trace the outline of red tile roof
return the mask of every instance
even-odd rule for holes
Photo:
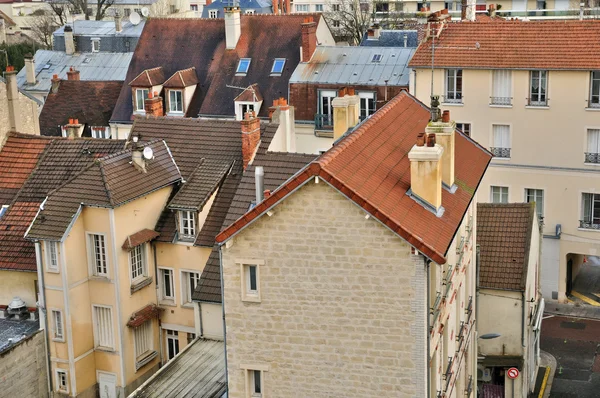
[[[197,85],[199,81],[197,76],[195,66],[187,69],[178,71],[173,74],[163,85],[163,87],[170,88],[183,88]]]
[[[153,230],[149,229],[144,229],[137,232],[127,237],[125,241],[122,246],[122,250],[130,250],[137,246],[150,241],[154,239],[160,235],[159,233]]]
[[[236,221],[217,236],[217,242],[222,243],[234,235],[312,177],[317,176],[326,181],[432,260],[441,264],[445,263],[446,253],[491,159],[491,154],[460,132],[456,133],[456,154],[455,169],[457,190],[453,194],[443,189],[442,202],[446,212],[439,218],[407,195],[410,184],[410,165],[408,153],[415,143],[418,134],[424,131],[429,121],[430,115],[428,108],[406,92],[402,92],[324,154],[295,175],[266,199]]]
[[[144,70],[138,74],[135,78],[130,81],[129,86],[136,87],[144,87],[149,88],[156,85],[161,85],[165,80],[165,75],[162,67],[158,66],[153,68]]]
[[[133,328],[141,326],[145,322],[154,318],[158,317],[163,309],[159,307],[154,304],[149,304],[131,315],[126,325]]]
[[[561,69],[568,70],[583,70],[600,69],[600,20],[569,20],[527,21],[494,19],[482,22],[450,22],[443,30],[439,38],[435,40],[435,67],[487,68]],[[409,64],[413,68],[431,66],[431,38],[420,45]]]
[[[9,270],[29,271],[36,272],[36,263],[35,248],[33,243],[26,241],[23,237],[29,225],[37,213],[39,208],[40,202],[29,202],[16,200],[2,218],[0,224],[0,269]]]

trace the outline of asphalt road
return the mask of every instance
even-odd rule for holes
[[[542,321],[541,349],[552,354],[557,359],[557,366],[550,396],[558,398],[600,398],[600,321],[556,316]]]

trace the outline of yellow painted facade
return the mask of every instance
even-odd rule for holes
[[[36,286],[38,277],[36,272],[32,272],[0,270],[0,302],[4,305],[8,305],[14,297],[19,297],[26,303],[27,307],[35,307],[37,302],[36,291]]]

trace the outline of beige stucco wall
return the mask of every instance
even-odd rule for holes
[[[333,138],[316,137],[314,133],[314,124],[295,124],[296,146],[296,150],[300,153],[311,153],[318,154],[322,151],[330,149],[334,142]]]
[[[25,302],[28,307],[36,307],[37,298],[35,292],[35,286],[37,279],[37,273],[33,272],[12,271],[4,270],[0,270],[0,303],[7,306],[14,297],[20,297]]]
[[[19,92],[19,106],[22,129],[20,133],[40,135],[38,112],[38,105],[33,101]],[[6,136],[10,128],[8,104],[6,83],[0,81],[0,148],[3,143]]]
[[[312,180],[274,208],[273,217],[264,216],[238,235],[229,249],[223,248],[224,301],[226,317],[229,394],[232,398],[244,397],[244,374],[240,366],[264,366],[269,369],[264,373],[264,395],[269,396],[292,397],[305,396],[318,397],[425,396],[426,383],[425,316],[425,269],[421,256],[412,256],[408,245],[373,219],[365,220],[365,213],[332,188],[322,182],[317,185]],[[239,261],[251,262],[256,259],[265,261],[260,267],[261,303],[241,302]]]
[[[202,333],[205,338],[221,340],[224,338],[223,325],[223,316],[222,307],[220,304],[200,303],[202,326]]]

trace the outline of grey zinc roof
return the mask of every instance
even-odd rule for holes
[[[73,34],[75,35],[99,37],[117,35],[121,36],[136,37],[140,36],[146,21],[142,21],[139,25],[134,25],[125,18],[122,20],[122,31],[117,34],[115,28],[115,21],[109,21],[83,20],[77,20],[70,24],[73,29]],[[64,26],[61,26],[52,34],[58,36],[64,36]]]
[[[418,30],[382,30],[378,39],[373,39],[369,40],[367,34],[365,34],[359,46],[375,47],[411,47],[415,48],[418,47]],[[406,37],[406,46],[404,44],[405,35]]]
[[[317,49],[309,62],[298,64],[290,79],[290,83],[340,84],[352,85],[386,86],[386,80],[388,86],[408,86],[411,69],[407,65],[415,51],[415,48],[383,47],[332,47],[322,46]],[[373,56],[380,53],[382,59],[378,62],[373,62]]]
[[[50,90],[52,75],[57,74],[60,79],[67,79],[67,73],[71,66],[80,72],[80,80],[88,80],[105,81],[110,80],[117,81],[121,81],[125,80],[129,64],[134,53],[78,53],[71,55],[66,55],[63,51],[42,50],[38,50],[34,57],[37,83],[34,85],[27,84],[25,68],[21,69],[17,75],[17,83],[19,88],[24,90],[46,92]]]
[[[39,330],[39,320],[21,320],[14,318],[8,319],[0,319],[0,353],[1,353],[7,350],[13,345],[26,338],[32,335]]]
[[[191,397],[214,398],[222,397],[226,391],[224,347],[223,341],[198,339],[193,342],[131,394],[128,398],[176,398]]]

